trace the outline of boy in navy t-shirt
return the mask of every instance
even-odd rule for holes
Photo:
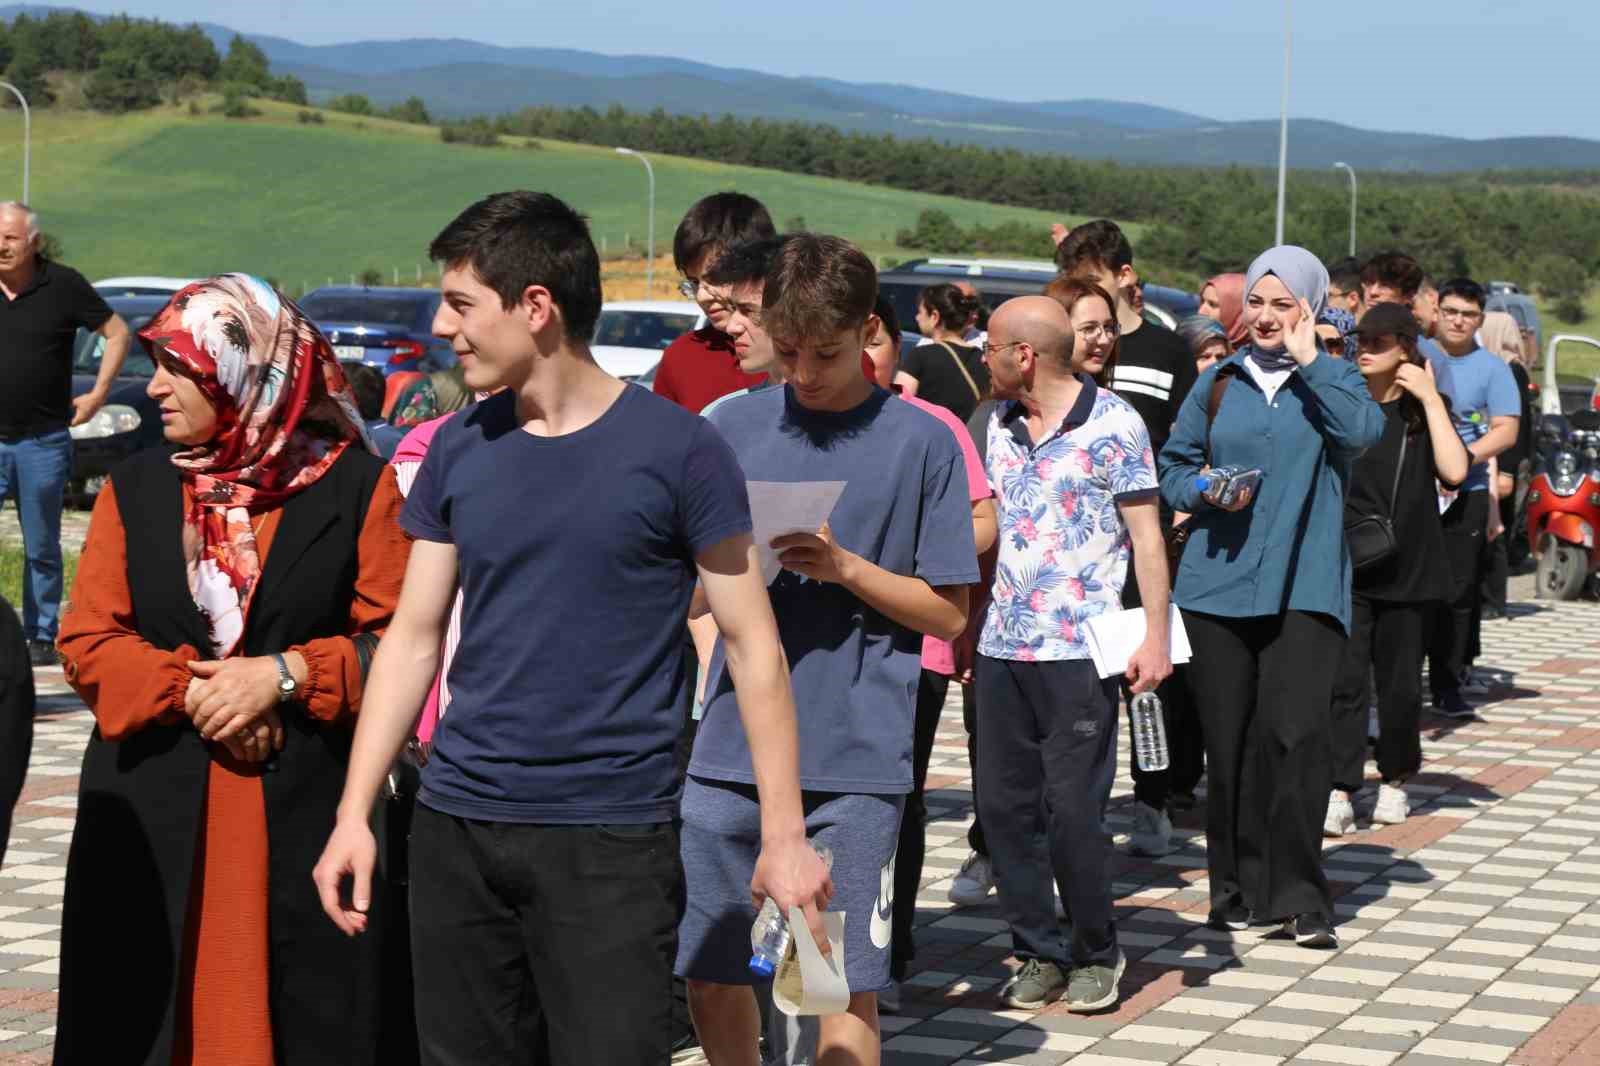
[[[861,373],[861,359],[876,295],[876,271],[862,252],[838,238],[805,234],[789,238],[773,258],[762,296],[761,324],[784,366],[785,386],[731,399],[712,418],[750,481],[846,481],[842,495],[822,530],[775,539],[783,568],[768,590],[792,673],[800,726],[801,784],[809,834],[833,853],[834,909],[845,911],[844,968],[851,994],[847,1013],[821,1018],[818,1056],[845,1050],[862,1063],[879,1061],[876,992],[888,986],[894,860],[904,796],[911,790],[913,719],[923,633],[954,640],[966,627],[968,586],[979,579],[963,461],[951,433],[935,419],[879,389]],[[745,882],[760,838],[747,734],[737,718],[741,701],[727,681],[725,635],[714,656],[683,804],[683,850],[689,904],[680,934],[678,972],[689,979],[691,1002],[703,1047],[713,1063],[746,1061],[757,1040],[757,1016],[749,962],[749,929],[756,915]]]
[[[769,603],[759,578],[744,480],[731,450],[702,418],[600,371],[587,347],[601,303],[598,259],[583,217],[546,193],[513,192],[494,195],[468,208],[435,239],[429,255],[446,266],[434,332],[452,343],[474,391],[502,390],[440,428],[407,500],[401,522],[415,540],[399,608],[374,657],[336,826],[314,876],[326,911],[347,935],[366,929],[375,846],[367,821],[386,771],[409,733],[431,684],[457,581],[463,593],[462,638],[450,672],[452,702],[424,771],[411,835],[410,900],[419,1036],[428,1062],[666,1062],[671,1046],[671,968],[684,897],[675,819],[681,781],[674,755],[688,679],[680,637],[697,581],[728,643],[741,720],[753,743],[762,848],[748,890],[814,912],[827,903],[827,871],[805,841],[791,690]],[[548,1051],[532,1033],[541,1013],[549,1026]],[[339,898],[344,877],[353,878],[348,904]]]

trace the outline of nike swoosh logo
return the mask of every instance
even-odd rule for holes
[[[892,937],[892,916],[893,912],[895,859],[891,857],[890,861],[880,872],[880,889],[874,904],[869,931],[870,940],[875,947],[881,950],[889,947]]]

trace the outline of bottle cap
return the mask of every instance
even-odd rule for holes
[[[775,971],[775,966],[771,960],[758,954],[752,956],[748,965],[749,970],[755,975],[764,979],[773,978]]]
[[[1209,474],[1200,474],[1193,477],[1193,485],[1196,490],[1203,491],[1210,487],[1210,478]]]

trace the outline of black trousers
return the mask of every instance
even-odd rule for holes
[[[927,814],[925,787],[932,749],[951,678],[923,669],[920,675],[915,711],[913,757],[913,790],[907,797],[901,822],[895,862],[891,955],[891,978],[896,981],[904,981],[910,961],[916,956],[913,933],[916,904],[925,857]]]
[[[549,1062],[561,1066],[595,1063],[667,1063],[672,1041],[672,975],[684,889],[677,829],[673,823],[642,825],[536,825],[470,820],[444,814],[418,803],[412,832],[411,923],[421,1061],[428,1066],[453,1066],[540,1061],[538,1026],[542,1015],[548,1026]]]
[[[1507,608],[1509,572],[1509,545],[1515,534],[1514,526],[1516,505],[1514,497],[1507,497],[1497,501],[1504,530],[1499,537],[1485,543],[1483,554],[1479,599],[1481,607],[1480,618],[1485,611],[1496,617],[1504,617]]]
[[[1422,755],[1419,732],[1421,717],[1421,670],[1425,628],[1431,615],[1433,604],[1373,601],[1357,593],[1353,597],[1351,630],[1333,692],[1333,786],[1352,793],[1362,787],[1368,744],[1368,721],[1372,681],[1376,682],[1379,728],[1376,756],[1379,773],[1385,782],[1401,781],[1420,770]]]
[[[1113,964],[1118,954],[1110,886],[1110,844],[1100,825],[1116,773],[1117,681],[1098,677],[1091,661],[1021,662],[978,657],[976,682],[983,711],[977,796],[994,862],[1002,913],[1011,927],[1014,953],[1022,959],[1036,958],[1062,965]],[[1053,890],[1058,890],[1073,928],[1070,947],[1064,940],[1054,912]]]
[[[1262,921],[1275,921],[1310,912],[1332,920],[1332,902],[1321,862],[1321,832],[1331,786],[1330,709],[1334,676],[1341,660],[1345,635],[1337,621],[1325,615],[1292,611],[1273,616],[1226,618],[1185,610],[1184,619],[1193,652],[1190,673],[1205,734],[1208,765],[1207,850],[1212,909],[1220,910],[1243,902]]]
[[[1175,665],[1172,674],[1158,686],[1157,695],[1161,701],[1170,757],[1168,769],[1153,771],[1141,770],[1130,746],[1130,766],[1136,800],[1158,811],[1166,808],[1169,797],[1173,792],[1193,792],[1204,772],[1204,738],[1191,698],[1187,671],[1185,665]],[[1142,600],[1131,555],[1122,598],[1124,608],[1142,607]],[[1121,688],[1125,702],[1131,701],[1131,691],[1125,682]]]
[[[972,791],[974,797],[973,820],[967,835],[969,848],[980,856],[989,857],[989,851],[976,801],[978,773],[977,687],[975,683],[962,686],[962,706],[964,727],[967,735],[967,744]]]
[[[3,861],[12,820],[13,809],[23,787],[30,759],[35,709],[35,692],[31,662],[20,619],[8,601],[0,596],[0,861]]]
[[[1459,677],[1471,658],[1475,619],[1479,602],[1479,578],[1488,517],[1488,493],[1483,491],[1461,493],[1442,516],[1446,556],[1451,574],[1451,598],[1436,609],[1428,649],[1430,688],[1435,696],[1459,689]]]

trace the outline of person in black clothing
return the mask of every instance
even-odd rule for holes
[[[1369,515],[1389,518],[1396,545],[1391,555],[1358,566],[1353,577],[1351,630],[1333,690],[1334,783],[1324,824],[1324,836],[1339,837],[1356,826],[1352,798],[1362,788],[1368,739],[1369,677],[1376,678],[1378,717],[1377,763],[1381,778],[1372,819],[1377,824],[1402,824],[1410,812],[1403,783],[1420,768],[1421,670],[1429,611],[1450,594],[1450,579],[1434,479],[1454,488],[1466,479],[1469,468],[1468,452],[1454,429],[1447,402],[1437,389],[1431,364],[1418,352],[1419,326],[1408,309],[1388,302],[1371,308],[1358,327],[1358,366],[1386,418],[1383,438],[1353,464],[1346,497],[1346,526]]]
[[[921,291],[916,319],[918,330],[927,340],[905,356],[893,380],[902,392],[949,409],[963,422],[968,420],[977,406],[989,393],[989,372],[983,361],[980,349],[965,344],[964,335],[975,319],[980,300],[953,284],[938,284]]]
[[[1485,349],[1505,360],[1515,379],[1521,401],[1521,411],[1516,442],[1498,457],[1494,493],[1503,532],[1485,542],[1480,595],[1480,615],[1475,619],[1472,660],[1480,653],[1478,623],[1484,617],[1503,617],[1506,613],[1508,580],[1515,553],[1519,563],[1527,556],[1521,552],[1512,553],[1512,543],[1522,531],[1516,529],[1516,494],[1526,469],[1533,459],[1535,419],[1530,378],[1525,367],[1520,327],[1512,316],[1502,311],[1487,311],[1479,331],[1479,342]]]
[[[1189,345],[1174,332],[1141,317],[1132,300],[1139,278],[1134,270],[1131,245],[1115,222],[1099,220],[1076,226],[1057,247],[1056,262],[1069,281],[1052,283],[1051,296],[1073,292],[1072,282],[1088,282],[1101,297],[1114,300],[1116,334],[1114,354],[1108,356],[1107,369],[1110,389],[1134,407],[1145,423],[1154,451],[1159,454],[1198,372]],[[1203,771],[1203,744],[1197,716],[1191,708],[1185,668],[1176,665],[1172,674],[1157,690],[1167,727],[1171,766],[1165,771],[1145,771],[1131,764],[1136,793],[1129,847],[1134,854],[1159,856],[1171,851],[1169,803],[1183,810],[1194,806],[1194,790]],[[1123,593],[1124,608],[1142,605],[1135,567],[1130,565]],[[1068,310],[1077,331],[1082,317],[1087,329],[1094,313],[1075,314],[1073,306],[1098,307],[1086,289]],[[1162,521],[1170,526],[1173,514],[1162,504]],[[1077,339],[1081,346],[1093,340],[1080,332]]]
[[[28,647],[16,612],[4,597],[0,597],[0,863],[4,858],[14,806],[22,790],[30,759],[35,707],[35,691]]]

